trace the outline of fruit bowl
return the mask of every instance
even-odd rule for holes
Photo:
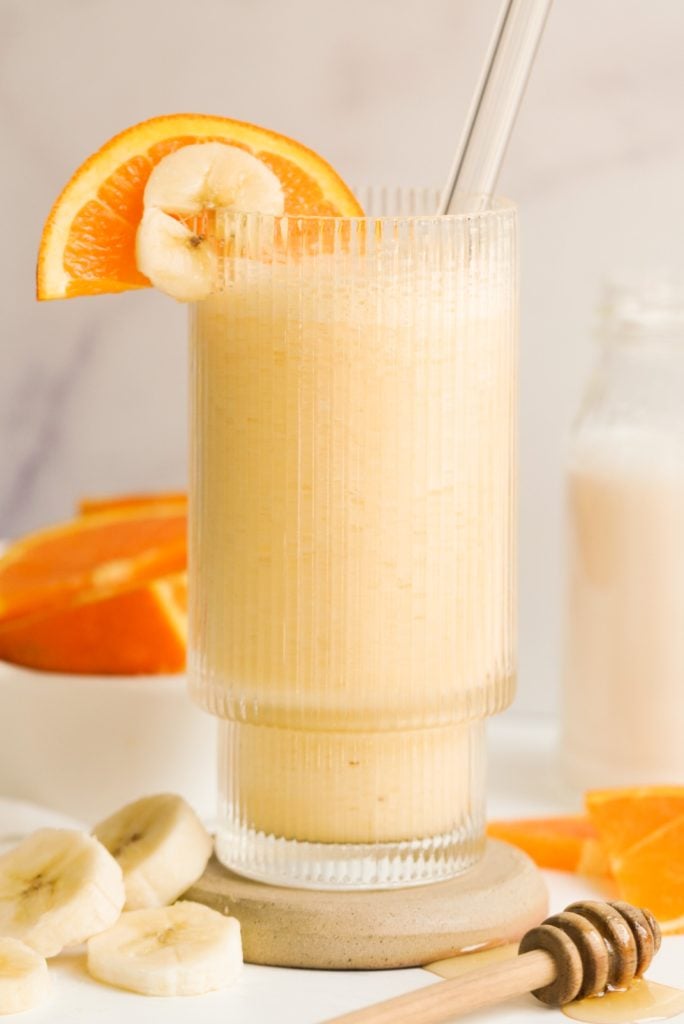
[[[184,796],[202,816],[213,816],[216,802],[216,720],[193,705],[187,694],[185,675],[101,676],[41,672],[0,661],[0,795],[38,803],[88,824],[97,821],[121,804],[154,792],[175,792]]]

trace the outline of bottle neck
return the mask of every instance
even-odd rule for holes
[[[684,357],[684,281],[676,281],[664,276],[657,279],[643,281],[638,284],[611,284],[605,289],[603,300],[599,308],[598,335],[612,353],[617,355],[620,350],[637,351],[646,348],[654,353],[680,350]]]
[[[577,458],[592,460],[598,451],[603,466],[658,467],[669,472],[675,467],[681,477],[684,473],[684,289],[659,280],[657,285],[607,289],[600,310],[599,337],[602,342],[600,357],[591,376],[575,426],[574,452]]]

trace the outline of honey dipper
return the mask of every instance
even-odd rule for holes
[[[530,992],[548,1006],[557,1007],[584,997],[602,994],[608,987],[625,988],[648,968],[661,943],[660,928],[650,912],[622,902],[581,901],[569,905],[564,912],[552,916],[523,935],[516,958],[497,964],[474,969],[472,973],[426,987],[329,1020],[328,1024],[433,1024]]]

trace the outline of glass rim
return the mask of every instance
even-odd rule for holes
[[[480,210],[465,210],[447,214],[427,213],[387,213],[348,215],[304,213],[291,213],[275,214],[258,211],[242,210],[218,205],[210,208],[212,213],[234,218],[243,217],[272,222],[302,222],[358,225],[363,224],[395,224],[399,223],[414,224],[445,224],[463,222],[478,222],[489,219],[517,215],[518,205],[514,201],[504,196],[496,195],[489,198],[487,208]],[[409,187],[392,187],[393,195],[410,194],[413,190]],[[478,200],[486,197],[475,195],[463,198]]]

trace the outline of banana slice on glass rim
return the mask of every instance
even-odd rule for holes
[[[124,905],[125,895],[122,872],[116,861],[99,841],[86,833],[73,830],[46,828],[33,833],[12,849],[0,856],[0,936],[18,939],[42,956],[51,957],[109,927],[117,920]]]
[[[202,875],[213,850],[213,840],[192,808],[180,795],[162,794],[145,797],[127,805],[95,826],[92,832],[116,860],[123,873],[127,910],[164,906],[174,902]]]
[[[92,976],[103,982],[146,995],[161,996],[198,995],[227,987],[233,983],[241,969],[243,961],[239,922],[203,905],[188,901],[168,907],[147,909],[125,912],[113,927],[90,940],[87,947],[87,966]]]
[[[219,208],[278,215],[284,212],[284,194],[279,179],[264,163],[241,148],[218,142],[209,142],[188,145],[164,157],[151,172],[143,195],[143,215],[136,235],[136,260],[138,268],[156,288],[181,301],[196,301],[207,297],[215,290],[218,272],[218,257],[212,240],[193,231],[181,218],[193,218],[208,210]]]
[[[17,1013],[32,1009],[45,1001],[48,996],[50,989],[47,964],[45,959],[18,939],[10,938],[0,938],[0,1015]]]

